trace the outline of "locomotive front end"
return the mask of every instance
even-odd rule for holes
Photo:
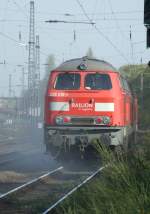
[[[67,151],[75,147],[84,152],[88,146],[91,146],[93,139],[98,139],[109,145],[117,145],[121,140],[124,130],[121,128],[125,126],[123,116],[124,112],[122,98],[120,92],[120,87],[118,77],[118,72],[110,65],[102,61],[97,60],[81,59],[77,59],[66,62],[55,70],[51,72],[46,93],[45,106],[45,141],[47,148],[51,150],[60,148]]]

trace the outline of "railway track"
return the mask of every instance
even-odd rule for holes
[[[13,213],[17,214],[20,213],[42,213],[44,214],[49,213],[55,208],[64,200],[95,176],[106,167],[102,167],[97,170],[92,171],[67,171],[62,167],[60,167],[43,175],[10,191],[4,194],[0,195],[0,213],[4,214]]]

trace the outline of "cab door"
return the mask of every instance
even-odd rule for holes
[[[124,125],[127,126],[131,124],[132,119],[131,116],[132,118],[131,112],[132,108],[131,110],[132,102],[132,95],[128,84],[125,78],[121,77],[122,92],[124,97],[124,101],[123,99],[124,105]]]

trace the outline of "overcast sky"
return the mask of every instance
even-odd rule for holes
[[[80,57],[85,55],[89,47],[91,47],[96,58],[103,59],[108,61],[118,68],[119,67],[125,64],[132,63],[141,63],[142,58],[143,63],[147,63],[150,57],[150,51],[146,49],[146,30],[143,24],[143,14],[144,0],[128,0],[124,1],[118,0],[47,0],[35,0],[35,8],[36,34],[39,34],[40,38],[41,54],[41,77],[44,73],[44,64],[48,55],[50,54],[54,54],[56,58],[56,65],[71,58]],[[17,95],[20,90],[21,78],[21,68],[17,65],[24,65],[27,71],[28,50],[23,44],[28,44],[29,32],[29,7],[30,1],[26,0],[0,0],[0,63],[6,62],[6,65],[0,64],[0,70],[1,74],[0,81],[0,96],[8,96],[8,84],[9,74],[12,74],[12,83],[14,87],[14,91]],[[92,21],[96,23],[94,26],[85,24],[66,24],[60,23],[51,24],[45,23],[45,20],[50,20],[80,21],[87,22]],[[21,41],[19,41],[19,32],[21,32]],[[132,37],[130,41],[130,28],[132,33]],[[76,38],[74,42],[74,32],[75,30]]]

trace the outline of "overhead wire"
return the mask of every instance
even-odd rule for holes
[[[5,5],[3,13],[3,20],[4,18],[4,21],[7,16],[8,6],[9,0],[7,0],[6,2],[5,0]],[[1,47],[1,51],[2,51],[1,55],[6,55],[6,51],[7,51],[5,44],[5,41],[2,41]],[[4,32],[5,32],[5,24],[4,22],[1,26],[1,31]]]
[[[28,17],[24,9],[22,9],[18,3],[17,4],[15,0],[13,0],[14,4],[19,8],[20,8],[23,14],[28,18]],[[42,51],[40,47],[40,53],[45,56],[48,56],[48,54],[46,54],[43,50]],[[27,4],[28,3],[24,4],[27,5]],[[42,20],[41,22],[43,22]],[[13,39],[12,38],[12,40],[13,40]],[[15,41],[15,40],[14,39],[14,41]]]
[[[97,21],[125,21],[123,22],[130,21],[135,21],[140,23],[143,24],[143,23],[140,19],[134,18],[109,18],[103,17],[105,18],[97,18],[93,20]],[[19,19],[0,19],[0,22],[24,22],[22,23],[27,22],[27,20]],[[85,22],[87,21],[83,19],[73,20],[75,19],[71,20],[69,21],[72,22],[70,21],[74,22]],[[43,21],[42,19],[41,21],[37,21],[37,23],[41,23],[45,22],[45,20]],[[53,23],[57,23],[57,20],[52,20]],[[65,21],[61,21],[63,22],[67,22],[67,20],[63,20]],[[93,19],[93,18],[91,19],[92,21]]]
[[[124,54],[125,53],[122,53],[120,49],[109,39],[110,38],[106,36],[96,25],[95,23],[94,25],[92,24],[93,28],[97,31],[97,33],[101,36],[115,49],[120,55],[120,57],[121,55],[123,59],[129,64],[129,60],[127,58]],[[76,1],[80,7],[83,12],[85,16],[89,21],[89,22],[93,23],[92,22],[92,21],[86,12],[85,8],[83,6],[79,0],[76,0]]]
[[[71,14],[73,13],[55,13],[52,11],[37,11],[37,13],[42,14],[58,15],[67,16],[83,16],[83,14],[81,13]],[[135,14],[139,13],[143,14],[145,12],[142,10],[135,10],[131,11],[114,11],[114,14]],[[28,5],[27,4],[26,2],[25,5],[24,4],[23,8],[21,7],[17,2],[17,6],[16,3],[13,3],[16,5],[17,9],[12,9],[8,8],[7,11],[8,13],[9,11],[12,12],[16,13],[18,10],[18,9],[22,11],[24,14],[26,17],[27,15],[26,11],[25,13],[24,13],[24,9],[22,9]],[[90,13],[86,13],[90,16],[96,15],[97,16],[110,15],[113,13],[109,12],[104,11],[106,12],[101,13],[103,12],[99,12],[95,13],[94,12]],[[3,10],[1,7],[0,10]]]
[[[24,43],[22,43],[18,41],[12,37],[2,32],[0,32],[0,35],[12,41],[21,46],[23,46],[27,47],[28,45]],[[48,57],[50,55],[46,54],[43,50],[40,50],[40,53],[43,55]],[[20,8],[18,4],[15,5]],[[12,1],[16,3],[14,0]],[[24,12],[24,14],[25,14],[25,13]]]
[[[24,14],[24,15],[28,20],[28,15],[26,13],[24,9],[22,9],[22,7],[14,0],[12,0],[13,2],[19,10],[20,11]]]
[[[134,58],[133,53],[134,55],[133,51],[133,47],[132,42],[130,37],[130,39],[126,38],[126,37],[120,26],[115,14],[114,13],[111,0],[108,0],[108,2],[110,7],[111,13],[112,11],[112,15],[114,18],[115,24],[118,31],[123,38],[124,38],[130,43],[132,52],[132,58],[131,56],[133,63],[134,65]]]
[[[94,9],[92,14],[91,15],[91,19],[94,20],[95,13],[94,13],[97,7],[98,1],[99,0],[95,0]]]
[[[67,16],[76,16],[80,17],[78,16],[83,16],[83,13],[74,13],[76,14],[70,13],[55,13],[52,11],[47,12],[49,11],[37,11],[37,13],[41,14],[45,14],[48,15],[46,14],[54,15],[58,16],[56,15]],[[121,14],[119,15],[124,14],[135,14],[139,13],[143,14],[143,13],[142,9],[140,12],[140,10],[138,11],[114,11],[114,14]],[[101,12],[93,13],[95,12],[90,13],[86,13],[90,16],[94,16],[92,15],[96,16],[94,15],[98,16],[109,15],[111,15],[111,12],[106,12],[106,11],[102,13]]]
[[[28,22],[26,20],[16,19],[0,19],[0,22]]]
[[[116,20],[117,21],[135,21],[140,22],[141,20],[137,18],[116,18],[118,19],[114,18],[108,18],[104,17],[106,18],[98,18],[94,20],[97,21],[101,21],[99,20],[108,21],[112,21]]]
[[[146,43],[146,40],[142,41],[134,42],[132,43],[135,44],[138,45],[136,44]]]
[[[28,22],[28,20],[29,20],[27,11],[21,6],[20,5],[16,0],[11,0],[12,2],[20,13],[21,12],[23,14],[26,19],[27,20],[19,20],[21,19],[17,20],[9,20],[7,21],[16,22],[14,21],[18,22]],[[20,29],[19,30],[19,41],[18,41],[15,39],[7,35],[2,35],[9,39],[13,41],[19,45],[21,46],[21,51],[23,59],[25,59],[26,55],[25,57],[24,47],[22,46],[25,46],[26,47],[26,51],[27,49],[27,44],[23,43],[22,40],[22,34]],[[20,28],[22,27],[23,26],[19,23],[19,28]]]
[[[6,37],[5,38],[10,40],[17,44],[17,45],[28,48],[28,44],[26,43],[20,42],[14,38],[9,36],[10,35],[5,34],[2,32],[0,32],[0,36]],[[42,51],[40,51],[41,54],[47,56],[49,55],[47,54]],[[25,58],[25,57],[24,56],[24,58]]]
[[[3,34],[3,36],[4,36],[18,43],[19,42],[12,38],[7,35],[5,35]],[[86,17],[88,20],[92,21],[92,19],[89,18],[88,14],[86,13],[86,11],[84,11],[84,14],[86,14]],[[15,5],[20,9],[20,6],[16,2],[15,0],[12,1],[15,3]],[[84,10],[84,7],[82,7],[82,10]],[[22,9],[23,14],[25,14]],[[135,12],[139,12],[139,11],[135,11]],[[2,35],[2,32],[1,32],[1,35]],[[11,19],[10,21],[12,21]],[[118,12],[118,13],[120,13]],[[4,20],[4,21],[6,21]],[[101,32],[101,33],[103,33]],[[81,5],[80,5],[81,6]],[[133,12],[134,12],[134,11]],[[124,13],[125,13],[125,12]],[[94,13],[93,13],[94,14]],[[96,14],[96,13],[95,13]],[[17,20],[16,20],[17,21]],[[106,36],[105,37],[106,37]]]
[[[28,14],[26,10],[27,9],[25,9],[20,6],[21,5],[17,3],[16,0],[12,0],[14,4],[25,17],[27,22],[28,22],[29,19]],[[19,38],[20,42],[22,38],[21,34],[21,32],[19,29]],[[25,54],[23,48],[22,49],[22,53],[24,60],[25,58]],[[20,24],[19,27],[22,27]],[[27,49],[27,45],[26,43],[26,47]]]
[[[9,39],[10,40],[11,40],[20,45],[20,43],[18,41],[11,37],[1,32],[0,31],[0,35],[5,37]],[[50,55],[46,54],[43,50],[39,52],[41,53],[41,54],[48,57]],[[133,43],[135,44],[140,44],[146,42],[144,41],[140,41],[138,42]],[[4,64],[8,65],[15,66],[13,65],[9,63],[10,64],[6,63]],[[138,53],[133,53],[135,54],[139,54],[142,52],[136,52]],[[144,50],[143,52],[145,52]],[[118,55],[117,54],[117,56],[118,56]]]
[[[111,11],[114,18],[114,20],[116,24],[116,26],[121,35],[128,41],[129,41],[131,48],[131,57],[133,65],[134,65],[135,65],[135,59],[134,61],[135,57],[134,56],[135,54],[133,49],[134,45],[132,37],[131,25],[130,28],[130,37],[129,35],[130,38],[129,39],[127,38],[126,37],[119,24],[118,19],[117,19],[115,14],[114,13],[111,0],[108,0],[108,2],[110,6]],[[136,73],[136,67],[134,66],[134,70]]]

